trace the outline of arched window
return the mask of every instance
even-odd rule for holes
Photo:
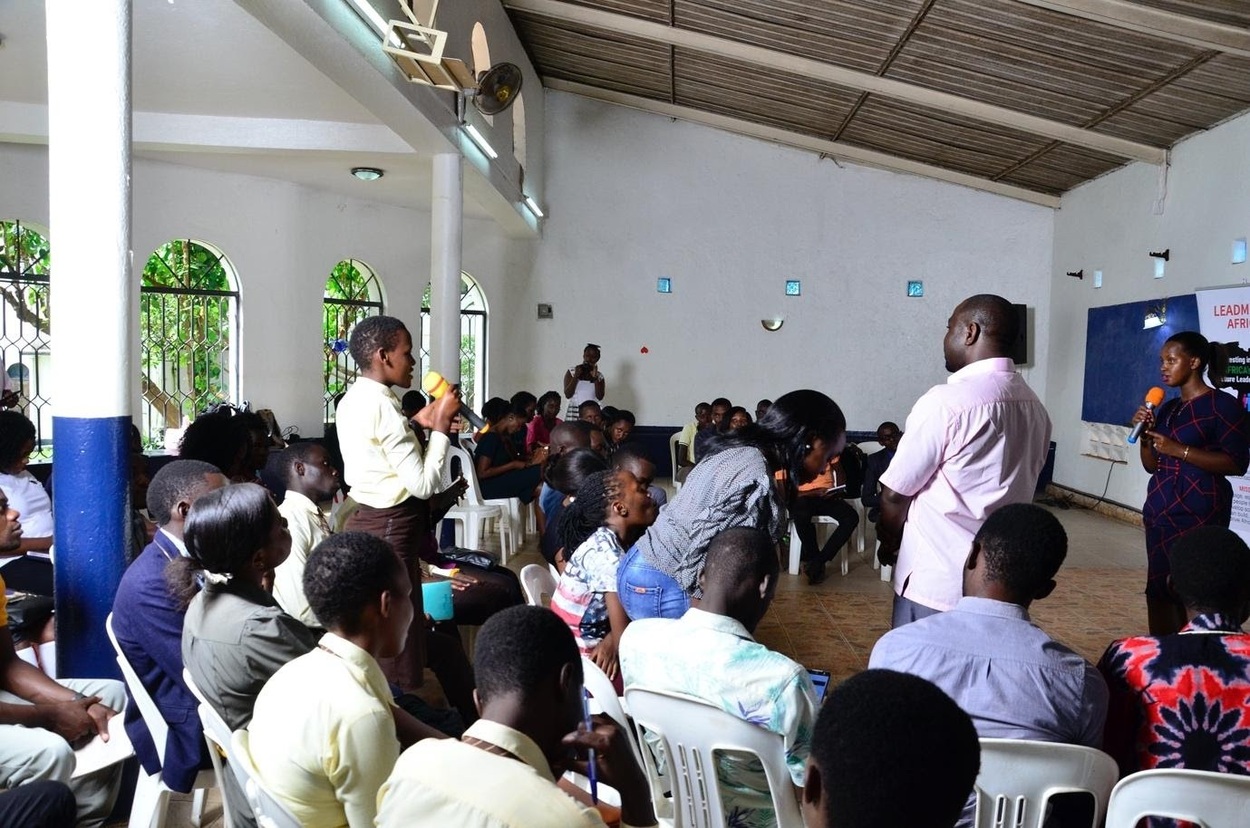
[[[50,244],[44,235],[17,220],[0,221],[0,299],[4,300],[0,319],[0,392],[17,394],[17,406],[36,426],[36,458],[50,458],[52,430],[50,399],[50,327],[49,304]]]
[[[346,259],[338,263],[333,269],[325,285],[323,304],[324,380],[324,422],[329,423],[335,420],[335,398],[344,392],[357,375],[358,370],[348,348],[348,337],[353,326],[363,318],[382,314],[384,310],[382,287],[376,275],[365,263],[352,259]]]
[[[462,273],[461,281],[460,348],[461,387],[463,402],[475,411],[480,410],[481,404],[487,399],[485,383],[486,371],[487,306],[483,292],[477,282],[468,273]],[[419,359],[421,378],[430,370],[430,301],[431,285],[427,283],[423,296],[421,320],[421,341]]]
[[[223,253],[205,242],[181,239],[162,244],[149,258],[143,270],[140,303],[141,354],[143,405],[142,428],[146,444],[161,445],[166,428],[177,428],[213,404],[237,401],[239,319],[238,314],[239,289],[235,270]]]
[[[488,40],[482,22],[476,22],[471,32],[471,45],[473,64],[473,70],[476,79],[480,80],[483,74],[492,67]],[[482,114],[486,121],[493,125],[494,119],[493,115]]]

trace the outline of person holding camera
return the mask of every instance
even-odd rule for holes
[[[583,402],[591,400],[602,401],[605,394],[605,379],[597,367],[601,357],[600,347],[595,344],[587,344],[584,349],[582,363],[569,369],[564,376],[564,395],[569,399],[566,419],[578,419],[577,409]]]

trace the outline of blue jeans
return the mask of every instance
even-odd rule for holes
[[[630,548],[622,559],[618,571],[618,596],[631,621],[646,618],[680,618],[690,606],[690,597],[677,581],[650,564],[636,546]]]

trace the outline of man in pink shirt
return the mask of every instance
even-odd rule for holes
[[[962,570],[976,532],[990,512],[1009,503],[1030,503],[1048,450],[1052,424],[1042,403],[1019,375],[1008,355],[1019,330],[1014,307],[1003,297],[983,293],[966,299],[951,313],[944,342],[945,368],[952,373],[945,384],[935,386],[917,401],[907,419],[905,433],[890,467],[881,477],[880,557],[884,564],[894,563],[893,628],[953,607],[962,596]]]

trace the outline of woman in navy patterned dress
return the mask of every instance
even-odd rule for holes
[[[1175,634],[1186,622],[1186,613],[1168,586],[1170,548],[1176,539],[1194,527],[1209,525],[1228,527],[1231,518],[1232,488],[1226,476],[1245,474],[1250,458],[1250,430],[1246,412],[1235,397],[1218,391],[1205,383],[1204,372],[1219,380],[1227,359],[1221,347],[1210,343],[1198,333],[1187,331],[1168,338],[1160,354],[1162,380],[1167,386],[1180,389],[1180,396],[1169,400],[1153,412],[1143,405],[1134,416],[1133,423],[1145,422],[1148,428],[1140,444],[1141,465],[1152,474],[1143,511],[1148,557],[1147,604],[1149,628],[1152,635]]]

